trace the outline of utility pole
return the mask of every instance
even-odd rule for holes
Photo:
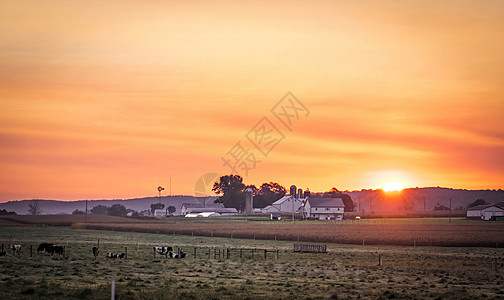
[[[452,204],[451,206],[452,200],[451,202],[451,198],[450,196],[449,207],[449,223],[451,223],[451,208]]]
[[[85,223],[87,223],[88,208],[88,201],[86,198],[85,204],[86,208],[85,209]]]
[[[426,211],[426,201],[425,196],[423,196],[424,208],[424,218],[428,217],[427,216]]]
[[[292,224],[296,223],[295,222],[294,211],[294,205],[295,197],[291,196],[292,204]]]
[[[169,195],[172,196],[172,186],[171,175],[170,177],[170,188]]]

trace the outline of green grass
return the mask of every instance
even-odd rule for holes
[[[0,299],[110,299],[110,282],[116,281],[116,299],[356,299],[360,298],[375,299],[451,299],[504,298],[503,258],[503,249],[381,246],[365,246],[328,244],[328,254],[306,254],[292,252],[292,242],[253,240],[91,230],[78,230],[65,227],[14,227],[0,227],[0,243],[20,243],[24,247],[21,257],[9,255],[0,258]],[[260,255],[241,259],[237,257],[214,259],[202,254],[210,248],[215,247],[280,249],[280,255],[278,261],[271,253],[266,260]],[[52,242],[66,246],[67,258],[44,255],[29,257],[29,246],[36,248],[39,242]],[[163,257],[153,257],[151,245],[169,245],[181,248],[189,254],[186,259],[167,259]],[[125,260],[112,260],[104,257],[105,252],[122,252],[127,246],[129,258]],[[92,259],[91,247],[97,244],[100,238],[100,255],[96,261]],[[496,271],[492,269],[492,263],[496,258],[500,265]],[[201,254],[196,258],[191,257],[195,246]],[[378,254],[383,256],[383,266],[378,266]]]

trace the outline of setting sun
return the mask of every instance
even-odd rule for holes
[[[388,192],[397,191],[401,191],[404,187],[401,183],[397,182],[390,182],[386,184],[385,184],[383,188],[383,190]]]

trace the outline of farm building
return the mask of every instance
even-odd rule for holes
[[[294,198],[293,196],[287,195],[272,203],[271,205],[267,206],[260,211],[263,213],[290,213],[294,211],[298,211],[304,204],[306,198]]]
[[[191,214],[191,216],[201,214],[205,215],[209,213],[214,213],[218,215],[234,215],[239,212],[234,208],[225,208],[222,203],[208,203],[204,205],[200,203],[183,203],[181,210],[181,214],[184,216]],[[214,216],[216,215],[211,215]]]
[[[492,205],[478,205],[467,209],[466,214],[467,218],[482,218],[482,210],[487,208],[491,206]]]
[[[501,202],[496,204],[490,205],[479,205],[468,209],[466,214],[468,218],[480,218],[484,220],[490,220],[494,219],[498,217],[504,217],[504,202]]]
[[[343,220],[344,210],[345,206],[341,198],[308,198],[304,205],[303,209],[303,213],[305,218],[313,218],[321,220]]]
[[[482,209],[482,219],[487,220],[494,220],[498,217],[504,217],[504,202],[500,202],[489,207]]]
[[[224,208],[224,207],[223,203],[208,203],[204,204],[200,203],[183,203],[181,207],[181,215],[185,215],[191,212],[196,209],[207,208],[211,208],[212,210]]]

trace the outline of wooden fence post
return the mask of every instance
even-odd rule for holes
[[[278,260],[279,252],[278,248],[276,251],[276,260]]]
[[[198,257],[197,256],[197,249],[198,248],[194,247],[194,258]]]
[[[97,239],[97,248],[99,248],[100,244],[100,239]]]
[[[111,300],[115,300],[115,281],[112,281],[111,286]]]
[[[33,255],[32,253],[33,251],[33,247],[34,246],[30,245],[30,257],[34,256]]]
[[[128,249],[129,248],[125,247],[125,259],[129,258],[128,257]]]
[[[378,258],[379,262],[378,260],[378,266],[382,266],[382,256],[383,255],[379,254],[379,260]]]
[[[267,257],[267,251],[265,248],[264,253],[264,258],[266,261]]]
[[[156,250],[153,246],[153,256],[155,260],[156,257]]]
[[[240,249],[240,260],[242,257],[242,249]]]

